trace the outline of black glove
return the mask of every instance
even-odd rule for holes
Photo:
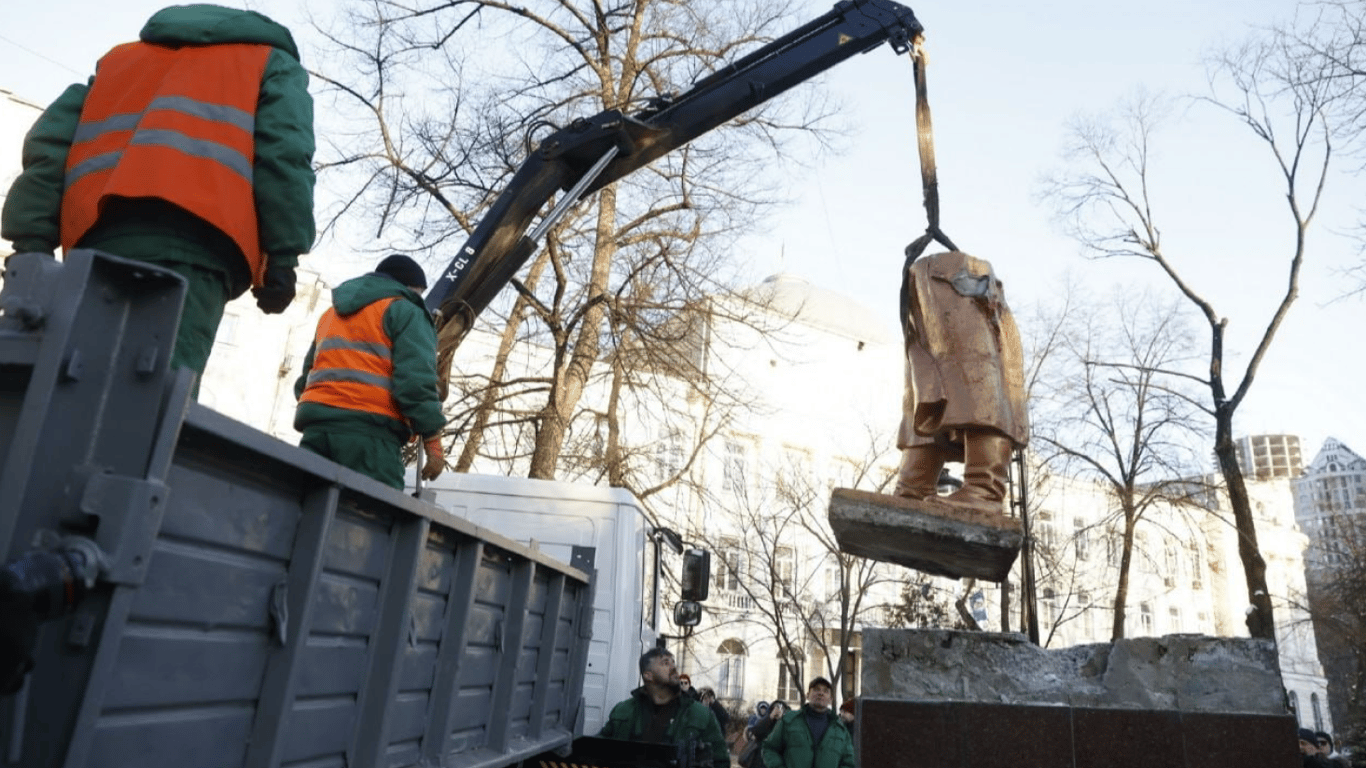
[[[265,272],[263,285],[252,288],[252,294],[256,298],[258,307],[266,314],[281,314],[290,304],[295,296],[296,277],[294,267],[268,266]]]

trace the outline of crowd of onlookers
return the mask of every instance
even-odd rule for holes
[[[1332,735],[1322,731],[1316,732],[1306,728],[1299,728],[1298,733],[1299,746],[1302,757],[1304,768],[1349,768],[1350,763],[1346,756],[1336,751]]]
[[[764,745],[770,738],[774,739],[770,750],[781,757],[784,765],[816,766],[820,768],[849,768],[855,764],[853,751],[856,699],[846,699],[833,716],[830,711],[833,689],[829,682],[819,677],[812,680],[809,686],[805,704],[798,702],[796,710],[784,700],[759,701],[743,725],[718,701],[714,690],[709,687],[694,688],[687,673],[678,676],[682,693],[706,705],[714,714],[729,746],[733,766],[741,768],[766,768]]]

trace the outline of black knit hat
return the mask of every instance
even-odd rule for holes
[[[421,267],[410,257],[400,254],[393,254],[383,259],[375,269],[376,273],[383,274],[396,280],[405,286],[425,289],[428,285],[425,273]]]

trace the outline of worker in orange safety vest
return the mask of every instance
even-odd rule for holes
[[[428,285],[424,271],[411,257],[395,254],[382,259],[375,271],[347,281],[333,289],[333,305],[321,318],[295,387],[298,404],[294,425],[303,435],[300,446],[394,487],[404,488],[402,445],[414,436],[422,438],[426,462],[421,476],[430,480],[439,475],[446,464],[440,434],[446,423],[437,386],[435,330],[420,293]]]
[[[203,373],[226,303],[251,288],[261,311],[281,313],[294,299],[297,258],[311,248],[315,236],[312,102],[297,48],[287,29],[259,13],[204,4],[169,7],[151,16],[136,42],[116,46],[102,57],[90,82],[70,86],[39,118],[24,140],[23,170],[10,189],[0,219],[0,234],[19,252],[55,253],[56,249],[91,248],[165,267],[187,279],[188,288],[171,364]]]

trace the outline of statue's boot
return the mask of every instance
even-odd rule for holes
[[[941,448],[934,444],[925,444],[902,449],[902,458],[895,488],[895,495],[908,498],[919,499],[936,496],[940,474],[945,464],[945,455]]]
[[[963,486],[949,495],[932,500],[939,504],[958,509],[967,509],[1000,515],[1005,515],[1004,505],[1009,475],[1009,467],[1013,452],[1013,444],[1009,438],[991,431],[971,430],[964,434],[965,469]]]

